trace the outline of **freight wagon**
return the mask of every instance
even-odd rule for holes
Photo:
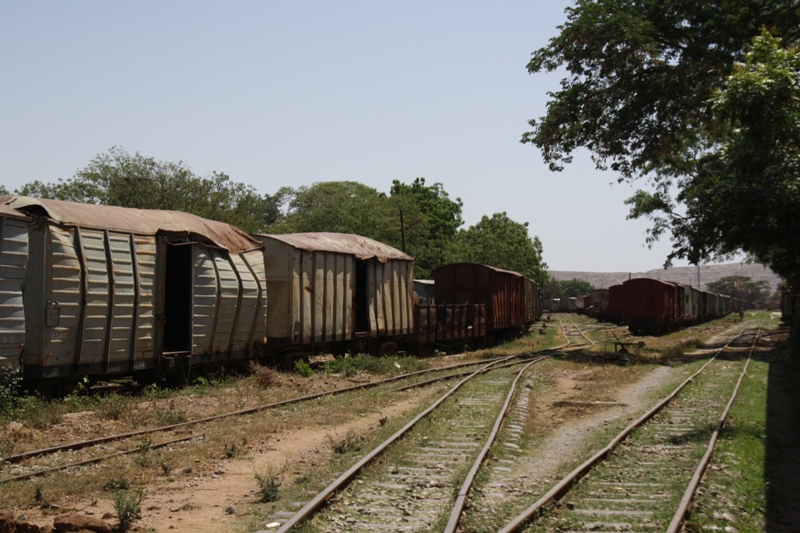
[[[95,379],[130,374],[144,381],[171,374],[186,379],[193,367],[251,358],[265,343],[266,295],[262,284],[264,265],[259,243],[235,227],[181,212],[130,209],[21,197],[3,197],[1,262],[5,287],[0,296],[3,365],[22,365],[24,379],[50,394],[58,394],[70,388],[82,375]]]
[[[268,302],[267,343],[266,352],[270,354],[285,353],[288,359],[297,358],[299,353],[313,351],[329,351],[340,353],[348,350],[382,352],[395,352],[400,341],[414,332],[413,258],[381,242],[357,235],[334,233],[298,233],[277,235],[255,235],[263,247]]]

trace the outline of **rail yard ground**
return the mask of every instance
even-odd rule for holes
[[[631,337],[615,331],[631,353],[605,357],[601,353],[614,350],[613,335],[593,320],[575,315],[553,315],[543,335],[536,329],[526,337],[500,347],[458,355],[421,359],[402,357],[383,359],[353,357],[330,365],[326,373],[319,361],[312,376],[258,369],[248,377],[231,375],[201,380],[182,390],[151,388],[136,393],[74,394],[60,401],[27,400],[4,415],[0,429],[0,453],[3,457],[65,443],[169,424],[266,404],[280,400],[374,381],[392,374],[540,349],[564,343],[560,323],[577,322],[598,345],[559,355],[532,367],[525,388],[529,400],[521,447],[528,459],[509,469],[489,469],[480,476],[472,507],[460,527],[465,531],[498,531],[509,510],[546,492],[555,481],[607,442],[609,436],[660,399],[708,359],[698,348],[737,325],[732,319],[722,319],[660,337]],[[399,428],[451,385],[451,381],[398,391],[408,380],[204,423],[11,464],[2,464],[0,480],[51,466],[132,449],[135,453],[30,479],[0,484],[0,510],[12,513],[14,519],[46,527],[61,513],[75,512],[118,524],[114,495],[142,488],[141,517],[132,527],[141,531],[259,531],[295,510],[366,452]],[[687,525],[689,531],[800,531],[800,406],[799,365],[787,355],[785,331],[774,315],[747,313],[746,322],[765,320],[766,338],[759,344]],[[346,516],[339,513],[322,524],[302,524],[303,530],[347,530]],[[506,450],[498,446],[490,453],[489,465],[507,464]],[[151,444],[194,435],[193,439],[154,450],[147,447]],[[376,464],[383,467],[398,459],[390,453]],[[419,431],[435,431],[444,414]],[[377,467],[356,482],[367,483]],[[421,432],[406,440],[423,438]]]

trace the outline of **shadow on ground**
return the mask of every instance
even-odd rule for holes
[[[783,357],[770,358],[768,380],[767,413],[766,429],[767,433],[765,475],[767,479],[767,488],[766,531],[771,532],[800,532],[800,360]]]

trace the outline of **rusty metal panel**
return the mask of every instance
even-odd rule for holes
[[[233,265],[228,259],[228,254],[215,250],[211,250],[217,272],[219,295],[217,302],[217,315],[215,323],[214,339],[212,348],[213,352],[226,352],[232,350],[237,324],[239,301],[239,279]]]
[[[54,320],[47,322],[44,338],[41,364],[46,367],[77,363],[76,347],[78,343],[82,308],[82,271],[75,245],[75,229],[64,229],[51,225],[48,229],[49,236],[46,273],[46,308],[53,310]]]
[[[193,285],[192,298],[192,354],[205,354],[211,352],[214,343],[215,321],[217,315],[218,293],[218,280],[211,249],[198,245],[192,245],[192,261],[193,265],[192,274]]]
[[[108,318],[110,310],[109,279],[109,273],[105,242],[105,232],[101,231],[79,228],[78,232],[83,270],[84,296],[84,304],[82,308],[82,331],[79,358],[80,364],[102,364],[104,359]]]
[[[137,292],[136,299],[136,315],[134,347],[133,349],[134,369],[143,368],[146,361],[154,359],[156,355],[155,350],[156,321],[155,316],[156,257],[156,237],[134,235],[133,241],[134,260]]]
[[[23,290],[28,254],[28,225],[27,221],[11,217],[0,216],[0,368],[13,367],[19,366],[19,359],[25,343],[25,312],[23,302]]]
[[[350,256],[363,261],[374,259],[384,263],[389,260],[394,259],[409,261],[414,260],[410,256],[388,245],[360,235],[325,232],[308,232],[304,233],[261,235],[254,236],[263,240],[265,238],[279,241],[294,249],[310,252],[326,252]]]
[[[262,291],[259,281],[252,266],[257,266],[263,280],[263,254],[259,252],[251,252],[247,254],[232,254],[230,257],[240,281],[240,287],[239,314],[233,336],[232,345],[232,350],[245,350],[252,347],[254,339],[258,339],[256,331],[259,330],[260,340],[254,341],[259,344],[263,344],[265,321],[266,316],[264,311],[265,307],[262,302]]]

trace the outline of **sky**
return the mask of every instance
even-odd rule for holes
[[[0,183],[11,191],[32,180],[51,182],[68,177],[113,146],[160,160],[186,163],[198,176],[220,171],[271,195],[283,186],[297,187],[323,181],[352,180],[387,193],[394,179],[410,184],[416,177],[442,183],[451,198],[461,198],[466,227],[493,213],[506,212],[515,222],[529,222],[529,234],[540,238],[549,269],[559,270],[638,272],[661,267],[671,247],[667,239],[649,250],[645,244],[646,221],[628,221],[624,200],[644,184],[617,184],[615,173],[597,171],[585,152],[561,173],[550,173],[537,148],[519,142],[531,119],[544,115],[549,91],[557,91],[563,72],[530,74],[525,69],[531,53],[556,35],[570,1],[367,1],[334,0],[210,1],[0,1]]]

